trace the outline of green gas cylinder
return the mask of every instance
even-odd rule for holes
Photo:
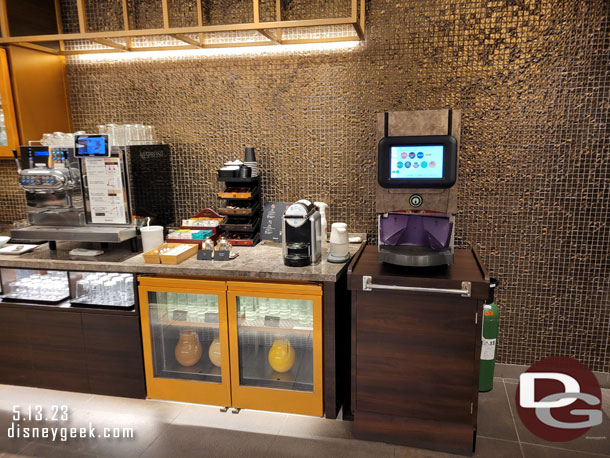
[[[480,359],[479,392],[486,392],[492,390],[494,373],[497,341],[499,330],[500,312],[498,307],[494,302],[494,295],[495,289],[498,285],[498,280],[494,278],[490,278],[489,295],[484,304],[483,310],[482,331],[482,342]]]

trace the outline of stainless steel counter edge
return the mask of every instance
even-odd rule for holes
[[[210,261],[198,261],[195,256],[178,265],[158,264],[145,263],[142,254],[136,255],[122,262],[113,262],[91,259],[53,259],[47,245],[43,245],[27,256],[0,255],[0,267],[11,268],[112,272],[147,274],[216,277],[227,277],[249,279],[269,279],[322,282],[335,282],[347,268],[349,261],[341,264],[329,263],[326,259],[329,244],[323,244],[322,260],[314,265],[303,267],[288,267],[283,264],[281,246],[261,244],[253,248],[239,247],[233,248],[239,255],[236,259],[224,262]],[[350,255],[355,254],[362,244],[350,244]],[[44,256],[36,257],[37,252]]]

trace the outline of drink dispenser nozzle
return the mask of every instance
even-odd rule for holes
[[[21,170],[21,166],[18,155],[16,148],[12,150],[14,156],[17,168],[17,172],[20,173],[22,169]]]

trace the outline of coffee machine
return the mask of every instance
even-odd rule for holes
[[[282,218],[282,239],[284,264],[288,266],[307,266],[320,260],[321,255],[322,230],[320,213],[314,204],[307,200],[303,199],[291,204],[286,210]]]
[[[21,158],[15,153],[20,185],[25,191],[27,206],[26,215],[29,226],[12,230],[11,237],[21,240],[49,240],[51,249],[55,249],[55,242],[60,240],[67,241],[118,243],[136,237],[136,230],[133,224],[129,192],[126,154],[124,149],[110,147],[107,135],[84,135],[75,135],[74,147],[20,146]]]
[[[27,207],[26,215],[28,222],[32,225],[81,226],[85,224],[85,219],[81,186],[81,177],[79,160],[75,157],[74,148],[58,148],[50,150],[48,146],[20,146],[20,159],[14,150],[17,166],[20,186],[25,190]]]
[[[379,260],[391,264],[416,267],[448,265],[453,264],[454,227],[457,210],[457,164],[461,115],[458,110],[434,110],[394,112],[381,113],[377,115],[378,159],[376,202],[376,212],[378,216],[378,246]]]

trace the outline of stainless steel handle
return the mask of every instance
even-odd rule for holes
[[[457,294],[463,297],[471,297],[471,282],[465,281],[461,283],[461,289],[447,289],[437,288],[415,287],[406,286],[386,285],[376,285],[372,283],[372,276],[363,276],[362,281],[363,291],[372,291],[373,289],[405,291],[430,293],[447,294]]]

